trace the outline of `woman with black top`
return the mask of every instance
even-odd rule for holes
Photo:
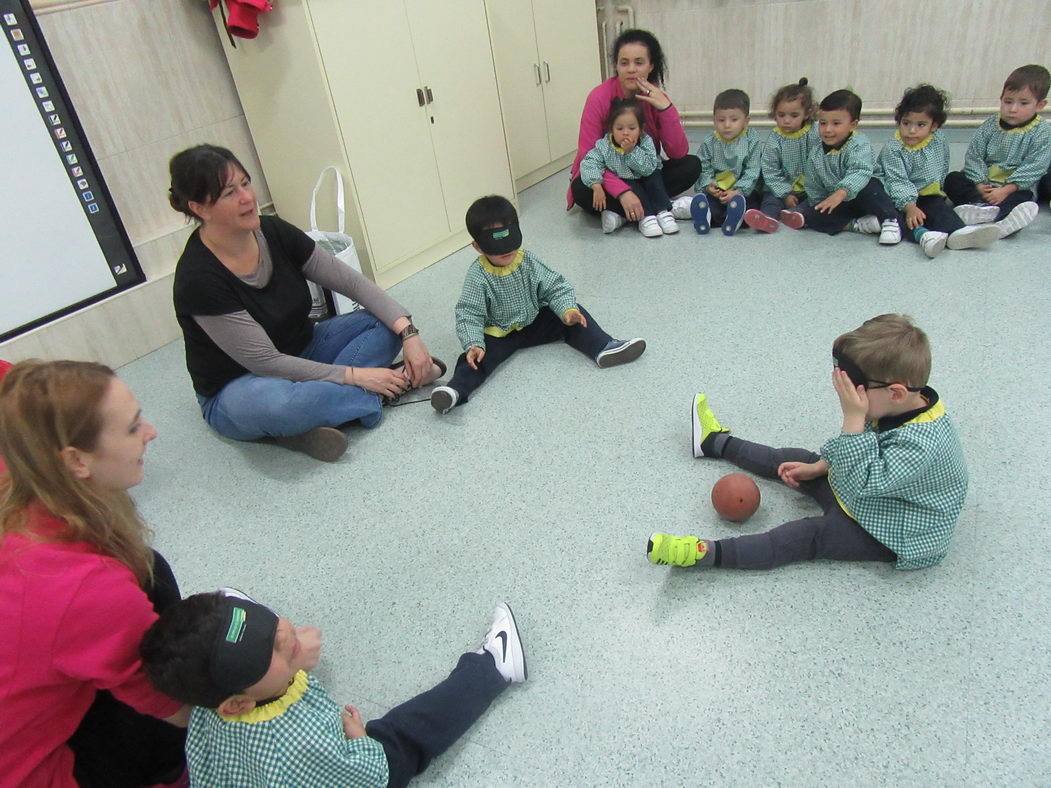
[[[344,454],[348,441],[338,426],[356,420],[371,428],[380,421],[383,401],[434,381],[445,372],[445,365],[430,356],[407,311],[372,282],[315,244],[304,232],[275,216],[259,216],[250,177],[229,149],[203,144],[175,155],[170,163],[172,207],[199,223],[177,265],[174,284],[175,311],[184,335],[187,366],[206,422],[221,435],[241,441],[272,437],[280,444],[329,462]],[[315,325],[308,319],[311,302],[307,279],[350,298],[365,308]],[[390,366],[400,351],[404,363]]]

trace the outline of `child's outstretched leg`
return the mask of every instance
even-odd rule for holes
[[[384,749],[390,769],[388,786],[403,786],[426,769],[432,759],[445,751],[470,728],[509,684],[525,682],[527,675],[524,651],[513,614],[509,606],[502,602],[494,612],[491,625],[478,652],[464,653],[451,674],[434,688],[392,709],[381,718],[366,723],[367,734],[380,742]]]

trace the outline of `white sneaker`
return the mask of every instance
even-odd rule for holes
[[[625,218],[615,212],[607,210],[601,211],[601,222],[603,232],[607,234],[613,232],[621,227],[625,224]]]
[[[459,399],[459,395],[457,391],[447,386],[439,386],[434,388],[431,394],[430,402],[435,411],[441,414],[448,413],[457,403]]]
[[[854,220],[851,225],[851,229],[856,232],[866,234],[879,234],[881,231],[881,224],[877,217],[873,215],[865,215]]]
[[[1001,235],[1000,228],[993,224],[985,224],[974,226],[966,226],[950,234],[946,243],[947,248],[955,250],[979,247],[985,247],[1000,239]]]
[[[672,201],[672,214],[676,220],[691,220],[690,206],[693,198],[692,193],[678,197]]]
[[[673,234],[679,232],[675,216],[669,211],[661,211],[656,216],[657,221],[661,229],[664,234]]]
[[[901,240],[901,229],[897,219],[889,219],[882,222],[879,239],[879,244],[889,245],[898,244]]]
[[[919,244],[924,253],[930,258],[934,258],[945,248],[948,237],[947,233],[929,230],[920,237]]]
[[[490,627],[484,638],[482,646],[478,653],[487,651],[492,655],[497,669],[508,683],[522,683],[527,679],[528,675],[524,651],[513,613],[509,606],[502,602],[497,605],[494,611]]]
[[[999,210],[998,206],[983,204],[962,204],[954,207],[954,211],[966,225],[973,225],[994,222],[997,218],[999,214]]]
[[[655,215],[649,215],[644,217],[638,224],[639,230],[644,236],[650,238],[662,236],[664,233]]]
[[[1001,232],[1001,238],[1006,237],[1015,233],[1032,223],[1037,216],[1038,206],[1036,202],[1028,201],[1019,204],[1003,219],[993,224],[993,226],[999,228]]]

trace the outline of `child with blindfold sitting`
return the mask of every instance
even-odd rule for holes
[[[441,414],[467,402],[469,397],[499,365],[518,350],[562,340],[604,368],[629,362],[638,358],[647,347],[644,339],[618,340],[610,337],[587,311],[577,303],[574,288],[563,276],[545,265],[535,254],[522,248],[522,236],[514,206],[504,197],[494,195],[478,199],[468,209],[465,222],[479,256],[468,269],[461,296],[455,308],[457,335],[465,351],[458,360],[450,383],[434,388],[431,397],[432,407]]]
[[[365,724],[354,706],[340,707],[309,672],[318,663],[321,641],[317,628],[296,626],[233,589],[194,595],[168,608],[146,633],[140,650],[148,679],[158,691],[193,706],[185,745],[191,784],[220,788],[265,788],[272,786],[404,786],[462,735],[509,684],[527,680],[524,652],[513,615],[506,603],[498,605],[481,649],[463,654],[453,672],[438,685]]]
[[[776,449],[732,437],[714,416],[703,393],[695,396],[693,412],[693,456],[725,458],[745,470],[767,478],[777,478],[819,502],[824,514],[782,524],[768,532],[721,540],[653,533],[646,547],[651,563],[684,566],[765,569],[815,559],[894,562],[897,569],[918,569],[936,565],[945,557],[965,496],[968,478],[958,435],[936,391],[927,385],[932,360],[927,335],[904,315],[886,314],[867,320],[862,326],[837,338],[833,346],[834,369],[832,379],[843,414],[841,434],[825,442],[819,455],[801,448]]]

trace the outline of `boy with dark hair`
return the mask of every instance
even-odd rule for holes
[[[193,706],[187,735],[186,752],[191,784],[215,788],[264,788],[277,785],[316,786],[404,786],[467,730],[510,683],[522,683],[527,677],[524,653],[513,615],[506,603],[498,605],[480,650],[462,655],[455,670],[436,687],[395,708],[381,718],[364,724],[353,706],[340,707],[308,672],[319,662],[320,630],[296,626],[231,588],[215,593],[194,595],[167,609],[146,633],[140,649],[148,678],[159,691]]]
[[[843,415],[841,434],[825,442],[820,454],[797,448],[776,449],[735,438],[717,420],[704,394],[696,394],[692,413],[694,457],[723,457],[744,470],[769,478],[778,478],[819,502],[824,514],[788,522],[766,533],[721,540],[653,533],[646,547],[650,563],[683,566],[767,569],[795,562],[819,559],[894,562],[897,569],[916,569],[936,565],[945,557],[966,493],[968,478],[960,441],[937,393],[926,385],[932,362],[927,336],[904,315],[888,314],[869,319],[860,327],[835,339],[833,347],[834,368],[832,379]]]
[[[713,224],[720,225],[725,236],[732,236],[738,231],[748,209],[758,207],[760,200],[758,192],[762,159],[762,143],[757,132],[748,128],[750,116],[750,99],[744,91],[735,89],[721,91],[716,97],[713,106],[713,132],[706,137],[697,152],[701,163],[701,172],[694,186],[695,196],[691,199],[689,195],[678,198],[673,204],[673,215],[684,218],[687,211],[698,234],[707,234]]]
[[[531,252],[522,248],[522,235],[514,206],[504,197],[493,195],[477,199],[468,209],[465,222],[479,256],[468,268],[461,296],[455,308],[457,335],[464,350],[457,363],[450,383],[434,388],[431,397],[432,408],[442,414],[465,402],[500,364],[520,349],[562,340],[595,361],[601,369],[633,361],[645,351],[645,339],[617,340],[609,336],[577,301],[574,289],[564,277],[547,266]]]
[[[897,244],[902,238],[897,216],[897,211],[880,181],[874,177],[875,160],[870,142],[865,135],[857,131],[862,105],[861,99],[850,90],[842,89],[831,93],[819,104],[818,123],[822,146],[812,149],[804,165],[807,200],[794,210],[781,211],[781,222],[796,230],[805,226],[831,236],[845,230],[878,235],[880,244]]]
[[[1033,200],[1036,187],[1051,165],[1051,129],[1038,114],[1045,107],[1051,76],[1044,66],[1032,64],[1015,69],[1006,79],[1001,93],[999,114],[989,118],[979,127],[968,148],[963,171],[952,172],[946,177],[945,190],[961,218],[967,225],[993,221],[1004,238],[1030,225],[1037,215],[1038,206]]]

